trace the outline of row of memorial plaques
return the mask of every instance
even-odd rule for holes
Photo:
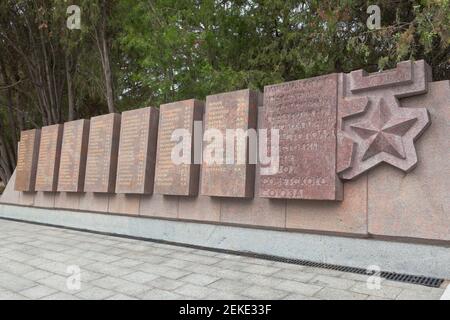
[[[15,189],[19,191],[48,191],[152,194],[195,196],[199,193],[208,196],[245,198],[254,196],[255,164],[249,164],[249,139],[245,140],[245,164],[213,164],[202,162],[201,167],[195,160],[194,142],[195,121],[204,120],[203,130],[216,129],[226,136],[226,129],[256,129],[258,106],[262,106],[262,96],[259,92],[248,90],[232,92],[208,96],[205,103],[197,100],[189,100],[162,105],[159,110],[151,107],[95,117],[90,120],[80,120],[23,132],[20,140]],[[335,158],[318,161],[325,154],[331,154],[336,146],[337,75],[299,81],[266,87],[264,97],[264,112],[259,122],[263,128],[280,130],[280,166],[277,173],[259,178],[259,196],[268,198],[323,199],[335,200],[337,196]],[[174,163],[173,158],[174,147],[178,142],[173,135],[175,129],[182,129],[190,138],[187,149],[191,151],[189,163]],[[315,94],[321,92],[319,99]]]

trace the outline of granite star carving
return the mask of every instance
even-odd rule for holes
[[[392,98],[381,98],[376,101],[372,101],[372,107],[359,122],[353,123],[348,127],[347,131],[353,138],[356,143],[356,148],[355,157],[350,168],[341,174],[342,178],[347,179],[351,179],[359,175],[382,162],[388,163],[406,172],[410,171],[417,163],[417,155],[414,145],[414,141],[420,136],[430,123],[429,115],[425,108],[404,108],[399,106],[398,99]]]
[[[375,156],[381,152],[385,152],[402,159],[406,158],[403,141],[403,137],[417,121],[417,117],[405,117],[392,114],[385,102],[384,99],[380,99],[379,105],[369,121],[364,122],[352,125],[352,128],[362,139],[367,141],[367,145],[362,160],[366,160],[371,157]]]

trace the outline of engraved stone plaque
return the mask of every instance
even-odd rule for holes
[[[36,174],[39,151],[40,135],[40,129],[34,129],[32,130],[22,131],[20,141],[18,145],[18,155],[16,171],[15,188],[16,191],[31,192],[35,191]]]
[[[248,129],[256,129],[257,107],[261,100],[261,93],[254,91],[246,90],[207,96],[204,120],[205,140],[203,147],[203,159],[201,173],[201,194],[210,196],[227,197],[237,197],[246,198],[254,196],[255,163],[249,165],[249,140],[246,135]],[[227,139],[227,131],[236,134],[236,139]],[[227,149],[234,149],[234,155],[227,153]],[[234,143],[234,148],[226,146],[230,143]],[[237,148],[237,144],[243,146],[243,148]],[[219,136],[214,137],[218,132]]]
[[[82,192],[84,187],[84,183],[89,132],[89,120],[82,119],[79,120],[68,122],[64,124],[63,137],[61,152],[58,186],[57,190],[61,192]]]
[[[264,98],[264,113],[263,126],[269,130],[274,129],[279,130],[279,167],[277,174],[260,176],[259,196],[269,198],[294,199],[342,200],[342,184],[336,174],[336,129],[338,90],[338,74],[332,74],[325,76],[279,84],[265,87]],[[269,149],[272,143],[269,139],[268,143]]]
[[[149,194],[153,193],[156,152],[157,135],[159,115],[159,111],[151,107],[127,111],[122,113],[117,173],[116,188],[116,193]]]
[[[160,114],[158,134],[157,159],[155,173],[155,193],[167,195],[171,195],[194,196],[198,194],[199,176],[200,164],[194,164],[194,152],[193,148],[194,130],[194,121],[201,121],[203,116],[204,102],[192,99],[184,101],[166,104],[160,106]],[[177,143],[185,149],[189,149],[190,154],[184,155],[182,152],[175,154],[181,158],[172,159],[172,152]],[[179,140],[186,138],[189,141],[172,141],[172,135],[175,130],[184,130],[178,133],[184,137]]]
[[[55,192],[57,189],[58,175],[59,171],[61,147],[62,142],[63,128],[63,124],[55,124],[57,125],[46,126],[41,129],[41,134],[38,163],[36,181],[36,191],[40,191]]]
[[[91,118],[90,124],[88,150],[87,154],[86,171],[84,186],[84,191],[87,192],[111,193],[115,191],[115,187],[117,164],[118,151],[120,131],[120,124],[121,118],[120,114],[114,114],[112,113]]]

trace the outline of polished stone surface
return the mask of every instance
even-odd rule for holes
[[[78,210],[79,210],[80,204],[80,199],[83,195],[82,193],[66,192],[57,192],[55,195],[54,207],[59,209]]]
[[[200,164],[195,164],[194,151],[194,121],[201,121],[203,117],[204,102],[196,100],[186,100],[182,101],[166,104],[160,106],[160,114],[158,136],[157,156],[155,174],[155,193],[166,195],[194,196],[198,195]],[[175,140],[171,137],[176,133]],[[175,130],[182,131],[178,134]],[[180,158],[174,159],[173,155]]]
[[[109,200],[110,194],[104,193],[99,193],[87,192],[80,195],[78,203],[78,209],[80,210],[93,212],[106,213],[108,212]]]
[[[107,114],[91,118],[90,122],[89,141],[87,155],[86,172],[84,188],[84,192],[112,193],[115,192],[118,153],[120,130],[120,122],[121,118],[120,114]]]
[[[368,217],[367,204],[368,182],[367,175],[363,175],[358,178],[344,183],[344,197],[343,201],[329,201],[311,200],[307,201],[301,200],[288,200],[286,204],[286,228],[290,230],[297,230],[301,231],[351,235],[367,236],[368,232]]]
[[[41,128],[41,134],[36,181],[36,191],[40,191],[53,192],[57,190],[57,186],[62,142],[63,130],[63,124],[55,124],[57,125],[48,126]]]
[[[108,213],[120,214],[129,215],[138,215],[139,213],[141,195],[137,194],[116,194],[110,196],[108,200]]]
[[[286,225],[286,204],[285,200],[279,199],[269,199],[257,197],[251,199],[237,199],[225,198],[221,200],[220,222],[230,224],[245,226],[252,226],[257,225],[261,227],[267,227],[279,229],[285,229]]]
[[[247,90],[241,90],[208,96],[206,100],[206,106],[204,118],[204,125],[205,133],[209,132],[210,136],[203,137],[207,141],[203,143],[203,153],[201,195],[223,197],[250,198],[254,196],[255,164],[250,164],[249,157],[249,139],[244,138],[247,130],[256,128],[258,106],[261,102],[261,94],[255,91]],[[239,129],[243,132],[235,132],[237,137],[226,138],[226,131]],[[226,157],[227,143],[231,146],[234,140],[235,148],[228,147],[233,151],[234,155],[229,153]]]
[[[395,69],[373,74],[367,74],[360,70],[342,76],[343,98],[339,106],[339,138],[338,153],[341,153],[338,166],[341,178],[349,180],[382,163],[387,163],[406,172],[412,171],[418,163],[418,159],[415,149],[414,143],[431,123],[425,104],[422,108],[401,108],[397,99],[426,93],[429,79],[429,67],[423,60],[415,62],[408,61],[399,63]]]
[[[19,204],[20,192],[15,190],[16,170],[14,170],[9,183],[8,183],[0,196],[0,201],[1,203],[12,204]]]
[[[55,203],[55,200],[56,192],[45,192],[39,191],[35,193],[34,198],[33,206],[37,207],[46,208],[53,208]]]
[[[15,191],[22,191],[31,192],[35,190],[36,176],[39,153],[41,130],[37,129],[31,129],[33,130],[22,131],[20,141],[18,145],[18,152],[15,182]]]
[[[156,217],[176,219],[178,218],[178,204],[181,197],[175,196],[167,196],[156,194],[151,195],[142,195],[140,200],[139,215],[141,216]]]
[[[14,183],[8,184],[0,201],[11,204],[47,208],[57,208],[109,213],[209,222],[215,224],[227,224],[319,234],[333,234],[357,237],[398,238],[416,242],[450,241],[448,182],[448,152],[450,89],[448,80],[427,84],[428,68],[422,60],[412,63],[401,63],[397,69],[372,75],[342,74],[336,75],[338,80],[337,149],[335,161],[336,171],[352,180],[344,182],[343,201],[331,201],[296,199],[269,199],[255,189],[255,198],[242,199],[247,191],[252,192],[253,180],[242,171],[237,175],[232,165],[223,164],[202,171],[200,190],[209,190],[212,194],[193,197],[154,194],[138,195],[151,187],[144,182],[144,177],[150,179],[152,166],[146,167],[146,161],[154,161],[156,152],[156,128],[153,124],[160,118],[149,108],[125,112],[123,118],[129,117],[128,127],[123,133],[123,193],[101,195],[91,192],[84,193],[71,184],[70,192],[26,192],[14,191]],[[227,129],[231,125],[237,126],[235,109],[246,111],[253,98],[248,90],[209,97],[210,114],[207,118],[207,128]],[[80,171],[83,152],[81,152],[83,136],[87,140],[86,121],[65,124],[64,137],[68,146],[62,148],[61,168],[65,165],[65,179],[77,182],[81,176],[71,175]],[[413,167],[416,148],[418,157],[423,159],[414,170],[406,174],[401,170],[381,163],[367,173],[359,170],[371,169],[375,158],[387,162],[391,158],[396,160],[390,163],[402,168],[401,162]],[[277,102],[290,101],[287,93],[305,85],[303,80],[277,86]],[[314,122],[307,120],[303,126],[298,120],[293,127],[286,119],[307,114],[300,112],[294,112],[282,117],[283,113],[275,108],[278,124],[285,120],[289,128],[314,126]],[[295,153],[293,149],[301,144],[287,139],[281,153],[307,159],[311,153]],[[325,153],[304,163],[322,168],[329,154]],[[188,118],[187,128],[191,123],[191,118],[171,115],[168,119],[178,120],[177,127]],[[433,124],[424,133],[420,140],[415,141],[428,123],[427,108]],[[334,124],[332,117],[322,117],[318,114],[318,125],[325,123]],[[258,128],[264,127],[259,122],[265,115],[264,108],[259,107]],[[310,79],[315,81],[327,79],[334,84],[334,75]],[[19,162],[33,158],[23,158],[25,147],[19,150]],[[254,182],[259,185],[259,180],[272,177],[256,174]],[[281,190],[293,187],[288,183],[278,185]],[[412,67],[413,73],[403,76],[407,66]],[[317,103],[327,105],[327,100],[313,100]],[[248,123],[244,117],[237,118],[241,123]],[[45,145],[46,138],[41,138],[41,144]],[[312,133],[309,138],[320,138]],[[330,96],[331,106],[336,102]],[[42,128],[42,137],[48,128]],[[11,182],[19,181],[14,175]],[[239,96],[245,100],[232,100]],[[171,186],[177,187],[173,179]],[[298,100],[294,94],[292,101]],[[152,135],[149,128],[154,128]]]
[[[369,225],[369,233],[377,236],[401,238],[417,238],[450,241],[450,178],[450,84],[449,80],[430,83],[429,91],[426,95],[411,97],[400,100],[402,109],[419,110],[426,106],[431,116],[432,124],[416,144],[417,152],[423,160],[418,165],[415,170],[407,174],[393,167],[379,167],[369,173],[368,203]]]
[[[274,174],[260,176],[259,196],[267,198],[320,200],[342,200],[342,184],[336,174],[336,122],[338,91],[338,74],[332,74],[325,76],[279,84],[265,87],[264,96],[264,112],[263,125],[264,129],[279,131],[279,170]],[[270,140],[268,146],[269,151],[272,144]]]
[[[195,198],[189,197],[180,197],[178,204],[178,218],[180,219],[198,221],[220,222],[221,216],[221,202],[222,198],[213,197],[205,196],[199,196]]]
[[[116,193],[125,194],[123,193],[140,194],[152,194],[154,183],[154,173],[156,157],[157,135],[159,115],[159,111],[151,107],[127,111],[122,114],[117,172],[116,187]]]
[[[57,191],[62,192],[82,192],[84,188],[84,184],[89,133],[89,120],[82,119],[77,121],[66,122],[64,125],[63,139],[62,143],[59,174]]]

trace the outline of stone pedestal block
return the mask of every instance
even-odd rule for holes
[[[63,140],[62,142],[60,164],[57,192],[82,192],[84,188],[85,173],[89,133],[89,120],[79,120],[68,122],[64,124]]]
[[[57,192],[55,196],[55,205],[54,203],[55,208],[62,209],[75,210],[79,210],[80,198],[82,195],[81,193],[61,192]]]
[[[336,139],[338,88],[338,74],[332,74],[325,76],[279,84],[265,87],[264,96],[264,109],[263,128],[269,130],[277,130],[279,134],[279,168],[275,174],[260,176],[259,195],[265,198],[325,200],[342,200],[342,184],[336,175]],[[278,142],[269,140],[267,144],[268,150],[264,150],[267,155],[272,145]]]
[[[38,160],[40,140],[41,131],[37,128],[32,130],[22,131],[20,141],[18,147],[18,153],[16,170],[15,187],[15,191],[32,192],[35,190],[36,176]]]
[[[142,196],[139,211],[139,215],[143,216],[156,217],[176,219],[178,216],[178,210],[179,196],[166,196],[155,194],[153,195],[146,195]]]
[[[36,186],[35,190],[38,191],[55,192],[57,189],[58,176],[60,163],[61,148],[63,131],[63,124],[55,124],[57,125],[48,126],[41,128],[41,135],[39,151],[39,156],[37,169]]]
[[[159,111],[153,107],[146,108],[127,111],[122,114],[117,173],[116,188],[116,193],[124,194],[152,194],[154,185],[154,174],[156,155],[157,135],[159,115]]]
[[[139,211],[140,201],[141,195],[133,194],[116,194],[109,197],[108,212],[111,213],[129,215],[139,215]]]
[[[107,114],[91,118],[90,123],[90,128],[86,167],[86,174],[84,186],[84,192],[110,193],[115,192],[119,140],[120,130],[120,122],[121,116],[118,114]]]
[[[219,222],[221,213],[221,198],[212,197],[204,196],[199,196],[195,198],[181,197],[179,199],[179,211],[178,216],[180,219],[200,221]]]
[[[198,194],[200,163],[195,164],[194,141],[194,121],[202,121],[204,105],[203,101],[193,100],[183,101],[161,105],[159,122],[157,156],[155,178],[155,193],[166,195],[194,196]]]
[[[24,206],[33,206],[34,204],[34,200],[36,193],[37,192],[20,192],[19,195],[19,203],[17,204]]]
[[[367,235],[368,222],[367,219],[367,175],[363,175],[357,179],[344,184],[344,198],[342,202],[289,200],[287,201],[286,216],[286,228],[300,230],[320,233],[355,234],[363,236]]]
[[[284,229],[286,226],[286,201],[281,199],[268,199],[256,197],[253,199],[233,199],[227,198],[221,199],[221,216],[220,221],[224,223],[229,223],[243,225],[253,226],[268,227],[280,229]]]
[[[256,129],[257,119],[257,109],[261,101],[261,93],[249,90],[237,91],[214,95],[207,97],[204,119],[204,134],[203,153],[201,195],[223,197],[250,198],[254,196],[255,159],[252,165],[249,151],[252,145],[256,150],[256,139],[248,140],[247,135],[249,129]]]
[[[414,171],[407,174],[394,168],[387,166],[378,167],[369,174],[368,202],[369,218],[369,233],[378,236],[384,236],[404,238],[415,238],[431,240],[450,240],[450,177],[450,81],[444,81],[430,83],[429,90],[426,95],[407,98],[400,101],[401,108],[428,108],[432,124],[416,144],[418,154],[421,159]]]
[[[109,198],[112,194],[87,192],[80,195],[79,204],[79,210],[85,211],[89,211],[103,213],[108,213]]]
[[[4,204],[15,204],[15,205],[19,204],[19,202],[20,192],[15,190],[14,188],[16,176],[16,170],[15,170],[12,175],[10,181],[6,186],[3,192],[0,196],[0,202]]]
[[[54,192],[42,192],[40,191],[35,193],[33,206],[37,207],[48,208],[54,208],[55,201],[55,197],[56,193]]]

